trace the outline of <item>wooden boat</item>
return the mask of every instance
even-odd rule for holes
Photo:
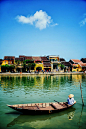
[[[11,120],[13,121],[9,121],[11,122],[7,124],[7,127],[11,127],[17,124],[18,125],[19,124],[23,124],[27,122],[28,122],[28,124],[32,122],[33,123],[35,123],[36,120],[37,123],[41,123],[42,121],[42,125],[47,119],[51,120],[49,119],[53,119],[58,116],[59,117],[65,115],[67,115],[69,119],[69,116],[71,119],[71,111],[74,115],[74,113],[76,109],[73,107],[70,108],[70,109],[63,111],[59,113],[57,113],[59,112],[55,113],[49,115],[49,114],[44,115],[46,114],[42,115],[31,115],[27,116],[29,115],[22,115],[24,114],[17,115],[19,116],[13,119]],[[9,113],[5,113],[8,114],[16,114],[16,112],[7,112]]]
[[[13,109],[23,113],[26,114],[41,114],[44,113],[42,114],[48,113],[52,113],[64,110],[69,108],[73,106],[75,104],[71,105],[67,105],[69,104],[66,102],[60,102],[54,101],[56,102],[46,103],[38,103],[24,104],[10,105],[6,105],[9,107]]]

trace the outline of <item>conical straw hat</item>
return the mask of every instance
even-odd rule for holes
[[[71,98],[74,97],[74,96],[75,95],[71,94],[67,97]]]

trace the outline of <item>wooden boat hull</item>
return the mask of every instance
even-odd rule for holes
[[[9,107],[13,109],[23,113],[24,114],[46,114],[58,112],[69,108],[73,106],[75,104],[71,105],[68,105],[67,102],[53,102],[51,103],[37,103],[25,104],[11,105],[6,105]]]

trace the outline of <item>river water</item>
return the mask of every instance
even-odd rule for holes
[[[29,76],[29,75],[24,76],[20,75],[21,76],[0,76],[0,129],[7,129],[5,128],[12,129],[70,129],[85,129],[86,127],[86,75],[61,75],[49,76],[41,75],[33,75]],[[57,113],[44,115],[24,115],[6,106],[6,104],[10,104],[10,105],[14,104],[33,103],[54,102],[54,100],[56,100],[60,102],[66,101],[70,93],[74,94],[74,97],[77,103],[71,108]],[[82,106],[81,92],[80,87],[80,82],[81,82],[83,98],[84,102],[84,106]]]

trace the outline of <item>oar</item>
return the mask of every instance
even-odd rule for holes
[[[81,92],[82,104],[84,107],[84,102],[82,92],[81,83],[80,81],[80,86]]]
[[[60,103],[58,101],[54,100],[55,102]]]

